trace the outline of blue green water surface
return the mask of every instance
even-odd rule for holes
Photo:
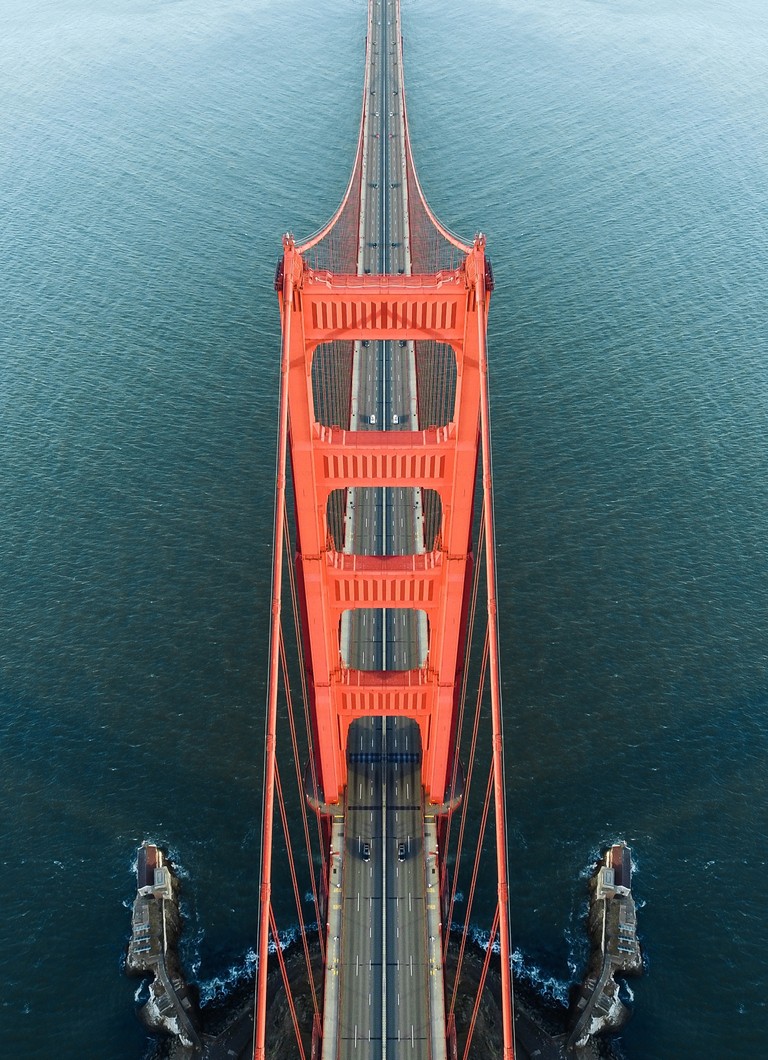
[[[146,835],[170,846],[185,873],[186,956],[206,997],[241,967],[254,942],[279,327],[271,280],[283,230],[309,233],[332,212],[345,185],[359,126],[364,0],[122,0],[5,0],[0,48],[0,709],[0,1054],[13,1058],[131,1060],[147,1049],[121,962],[128,929],[134,847]],[[602,844],[623,836],[633,847],[647,973],[634,987],[636,1012],[621,1041],[629,1060],[731,1060],[768,1055],[766,885],[768,435],[766,431],[768,12],[760,0],[403,0],[410,117],[417,165],[438,216],[464,236],[485,230],[496,274],[491,343],[514,937],[519,969],[562,996],[581,969],[584,874]]]

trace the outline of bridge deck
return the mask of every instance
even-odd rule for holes
[[[342,862],[341,918],[338,965],[328,972],[338,978],[333,992],[337,1000],[336,1033],[323,1041],[323,1060],[407,1055],[415,1060],[444,1056],[445,1031],[442,1005],[430,1005],[430,950],[427,914],[427,853],[424,840],[424,805],[419,728],[413,722],[392,718],[361,719],[350,728]],[[381,0],[374,5],[370,31],[361,206],[359,273],[410,273],[404,140],[406,134],[400,105],[399,29],[395,0]],[[418,427],[413,343],[374,341],[355,344],[351,430],[412,430]],[[423,551],[421,491],[410,488],[361,488],[348,490],[344,547],[347,552],[374,555],[405,555]],[[342,653],[346,664],[364,670],[403,670],[422,665],[426,654],[426,617],[410,610],[368,610],[345,614],[342,624]],[[432,1025],[435,1009],[441,1026]]]
[[[400,1056],[407,1048],[409,1058],[430,1057],[429,970],[426,948],[427,926],[423,800],[418,756],[418,729],[391,719],[379,718],[359,722],[350,744],[345,828],[342,912],[342,955],[339,972],[340,995],[339,1056]]]

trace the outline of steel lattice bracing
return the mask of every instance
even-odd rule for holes
[[[401,991],[413,993],[414,969],[424,979],[423,1012],[409,1016],[412,1056],[445,1056],[449,1035],[442,988],[441,858],[438,818],[450,801],[473,572],[473,524],[478,466],[482,471],[493,761],[488,791],[494,794],[498,884],[498,937],[501,954],[505,1060],[513,1054],[499,669],[496,624],[494,554],[485,326],[493,282],[482,236],[463,244],[438,223],[423,196],[412,159],[405,106],[399,0],[369,0],[362,120],[352,176],[340,208],[321,232],[300,244],[287,235],[275,279],[283,328],[265,787],[264,826],[255,1056],[264,1057],[267,946],[270,932],[271,876],[283,544],[289,471],[294,495],[295,567],[312,734],[315,805],[328,815],[329,903],[322,1058],[387,1054],[387,1042],[404,1040],[386,1021],[401,965],[411,972]],[[377,1014],[365,1024],[349,1013],[344,985],[361,970],[355,931],[370,920],[368,1001]],[[412,949],[401,950],[400,932],[410,928],[415,930]],[[400,892],[401,872],[395,860],[417,889]],[[398,928],[392,935],[386,923],[393,902]],[[372,1053],[356,1053],[366,1031]],[[409,722],[418,726],[418,739],[409,738]]]

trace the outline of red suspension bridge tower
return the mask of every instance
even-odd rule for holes
[[[493,279],[482,235],[466,245],[441,226],[425,201],[413,164],[406,116],[399,0],[369,0],[362,119],[352,176],[339,210],[321,231],[301,244],[287,235],[274,280],[283,322],[267,724],[259,947],[254,1058],[267,1056],[267,958],[270,941],[279,945],[272,901],[273,823],[277,801],[285,831],[301,922],[302,914],[278,765],[280,691],[289,702],[294,761],[299,759],[285,646],[283,589],[286,572],[296,613],[309,764],[304,786],[319,824],[320,880],[315,878],[306,805],[301,799],[324,972],[317,989],[304,935],[313,1000],[312,1052],[326,1060],[344,1057],[451,1057],[458,1050],[453,1011],[461,970],[448,991],[444,972],[456,887],[448,866],[451,818],[471,779],[479,730],[488,728],[488,779],[472,885],[477,879],[482,836],[491,808],[495,824],[496,909],[489,936],[500,956],[504,1059],[513,1058],[513,1010],[509,947],[502,729],[497,628],[486,324]],[[459,767],[478,586],[483,584],[486,601],[481,677],[466,778]],[[308,1032],[294,1014],[299,1055]],[[290,545],[289,490],[293,493],[293,541]]]

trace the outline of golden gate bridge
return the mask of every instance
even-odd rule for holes
[[[514,1031],[508,912],[504,779],[486,327],[493,277],[483,235],[466,244],[441,225],[426,201],[414,167],[407,121],[400,0],[368,0],[362,119],[350,183],[336,213],[318,233],[302,243],[286,235],[275,278],[282,328],[258,949],[253,1056],[269,1057],[268,1010],[269,953],[276,952],[292,1014],[297,1056],[336,1060],[349,1057],[467,1058],[493,951],[498,951],[502,1021],[498,1056],[514,1058]],[[297,984],[283,960],[271,880],[278,853],[287,859],[306,962],[300,977],[311,995],[311,1018],[304,1019],[292,999]],[[464,962],[478,881],[495,877],[486,954],[470,986]],[[308,886],[318,923],[321,972],[313,961],[302,907]],[[455,955],[448,961],[461,867],[466,864],[469,881],[461,932],[453,932]],[[302,820],[292,814],[286,792],[286,764],[295,771]],[[470,1021],[457,1022],[457,999],[474,990]],[[476,814],[469,816],[470,793],[479,789]]]

